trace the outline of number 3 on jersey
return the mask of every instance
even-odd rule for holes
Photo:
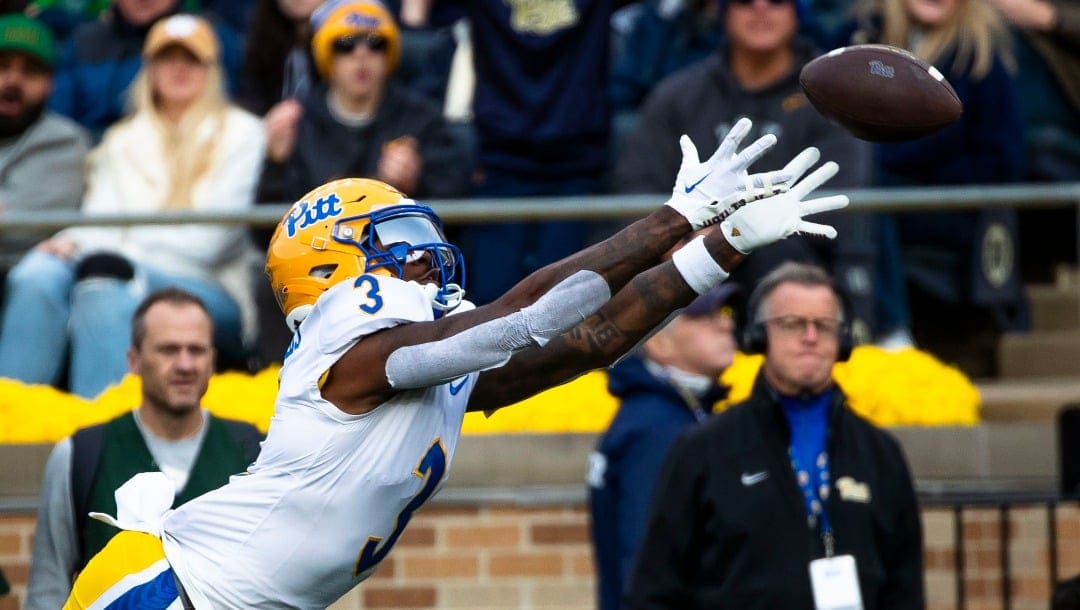
[[[416,510],[430,497],[445,474],[447,465],[446,452],[440,439],[436,439],[419,463],[413,474],[425,480],[423,486],[398,515],[394,530],[381,546],[382,537],[371,536],[359,554],[353,573],[354,579],[372,568],[384,559],[401,534]]]
[[[374,276],[364,274],[358,277],[354,284],[354,288],[362,291],[367,290],[365,296],[369,301],[360,304],[359,309],[364,312],[370,314],[374,314],[382,308],[384,302],[382,297],[379,293],[379,283]]]

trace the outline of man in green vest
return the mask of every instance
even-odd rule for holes
[[[212,321],[204,304],[197,296],[172,287],[151,293],[137,308],[132,319],[132,344],[128,352],[129,371],[142,377],[141,403],[134,410],[108,422],[80,430],[56,444],[47,463],[42,487],[25,610],[54,610],[64,605],[76,573],[120,530],[86,517],[90,511],[116,513],[114,491],[138,472],[162,471],[177,488],[174,507],[224,484],[231,475],[242,472],[256,458],[262,436],[253,425],[214,417],[199,406],[215,366]]]

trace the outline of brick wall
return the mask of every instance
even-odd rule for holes
[[[469,610],[534,609],[585,610],[593,607],[593,570],[587,532],[587,517],[583,507],[456,507],[436,505],[427,507],[416,516],[376,575],[335,605],[332,610],[350,610],[396,608],[428,608]],[[1013,508],[1008,519],[1011,604],[1014,610],[1046,610],[1050,588],[1046,509],[1040,506]],[[973,610],[1002,608],[999,509],[966,509],[963,520],[966,609]],[[956,607],[954,516],[950,509],[930,508],[923,511],[929,609],[948,610]],[[25,592],[34,521],[32,515],[0,515],[0,564],[20,599]],[[1058,507],[1056,519],[1060,578],[1080,573],[1080,509],[1072,505]],[[0,602],[0,610],[16,610],[18,601],[9,597]]]

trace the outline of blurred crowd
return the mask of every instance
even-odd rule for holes
[[[315,186],[343,176],[377,177],[416,199],[497,198],[667,192],[679,167],[678,135],[688,134],[700,150],[710,150],[738,118],[749,117],[758,133],[775,133],[780,142],[758,165],[774,166],[810,145],[842,167],[831,188],[1080,181],[1080,2],[1066,0],[402,0],[389,3],[301,0],[36,0],[0,1],[0,215],[77,209],[88,215],[196,210],[226,212],[295,201]],[[147,292],[173,285],[199,296],[214,319],[220,366],[254,369],[281,358],[290,338],[259,268],[269,233],[233,226],[74,227],[57,232],[0,232],[3,307],[0,311],[0,375],[93,396],[125,374],[130,315]],[[1029,324],[1024,282],[1048,280],[1054,262],[1076,262],[1075,210],[836,213],[836,242],[795,237],[755,253],[736,273],[747,289],[786,260],[826,267],[851,303],[857,340],[896,349],[917,345],[954,360],[959,350]],[[863,143],[816,113],[798,88],[798,70],[823,50],[858,43],[884,43],[909,49],[942,70],[965,105],[962,119],[930,137],[898,144]],[[612,232],[608,224],[564,221],[449,226],[468,263],[468,292],[477,303],[490,301],[530,272]],[[993,375],[992,354],[964,364],[972,375]]]

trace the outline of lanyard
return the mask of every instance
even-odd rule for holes
[[[678,392],[697,422],[700,423],[706,420],[709,414],[705,409],[700,400],[696,395],[676,382],[671,382],[672,387]]]
[[[832,557],[834,553],[834,538],[832,529],[823,503],[829,497],[830,479],[829,459],[826,452],[819,453],[816,459],[816,468],[801,466],[794,452],[789,449],[789,454],[796,479],[802,493],[809,526],[819,530],[824,545],[826,557]],[[811,480],[817,477],[817,481]]]

